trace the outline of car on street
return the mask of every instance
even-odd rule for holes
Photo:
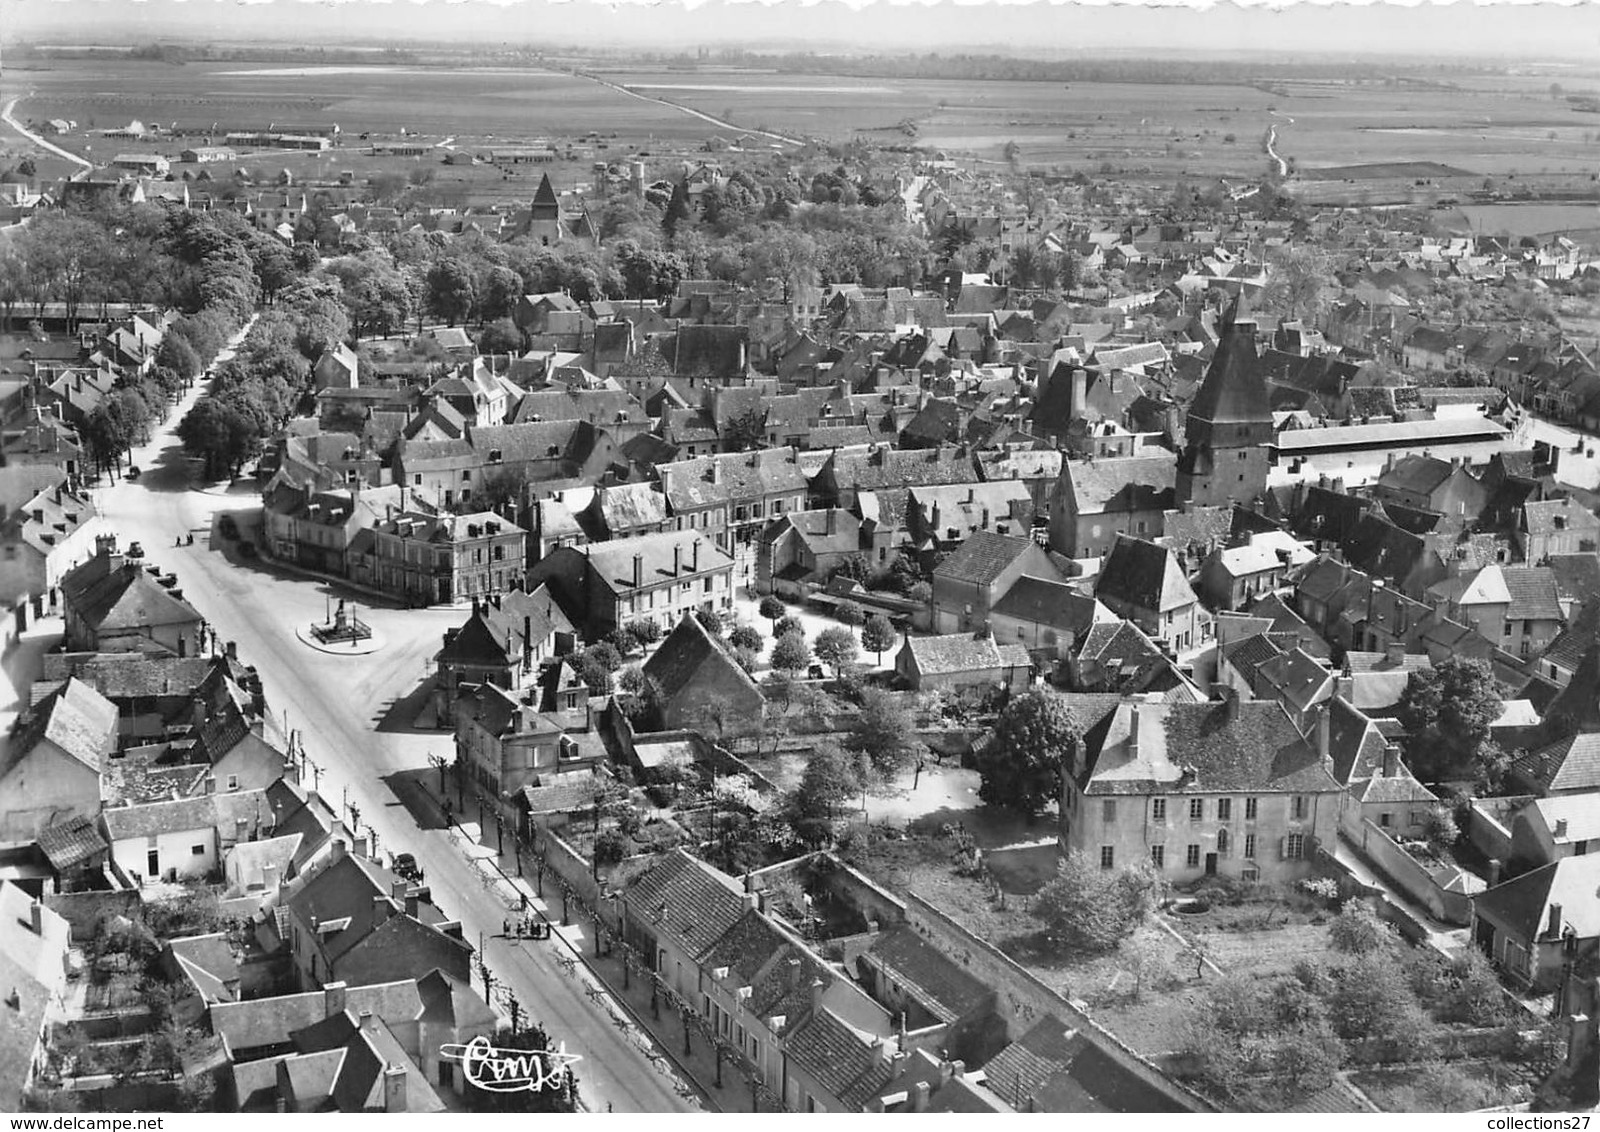
[[[136,482],[141,476],[141,469],[137,466],[130,466],[127,470],[125,477],[129,482]]]
[[[413,854],[409,853],[400,853],[395,856],[391,871],[397,876],[403,879],[419,883],[422,879],[422,873]]]

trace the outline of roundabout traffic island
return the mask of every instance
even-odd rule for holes
[[[345,599],[340,599],[336,610],[328,622],[300,626],[296,631],[297,637],[305,644],[320,651],[332,654],[350,656],[368,655],[380,649],[385,643],[381,635],[356,616],[354,603],[347,612]]]

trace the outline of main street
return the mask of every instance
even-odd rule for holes
[[[375,830],[381,851],[415,853],[437,903],[462,923],[469,941],[484,941],[488,968],[499,984],[510,987],[530,1017],[584,1059],[576,1066],[583,1101],[592,1111],[676,1112],[696,1109],[584,990],[579,980],[559,971],[556,961],[561,941],[517,943],[501,937],[507,910],[452,843],[436,807],[419,786],[424,775],[438,786],[427,756],[452,753],[448,733],[414,731],[412,724],[423,704],[419,690],[445,631],[465,618],[462,610],[406,610],[380,603],[370,607],[363,596],[245,559],[216,530],[216,518],[228,511],[253,527],[260,500],[252,489],[196,485],[175,433],[176,424],[201,391],[196,388],[149,443],[130,455],[143,474],[97,490],[101,513],[124,547],[139,540],[149,560],[176,574],[184,595],[210,623],[221,641],[237,642],[240,659],[257,667],[276,720],[301,734],[310,762],[321,769],[317,789],[332,805],[358,808],[361,825]],[[360,617],[385,639],[383,647],[367,656],[337,656],[311,649],[296,638],[295,628],[326,619],[327,606],[342,596],[357,603]],[[192,532],[194,545],[173,546]]]

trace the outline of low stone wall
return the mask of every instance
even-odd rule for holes
[[[1466,812],[1461,831],[1488,860],[1505,863],[1510,860],[1512,853],[1512,823],[1515,813],[1533,799],[1532,795],[1474,799]]]
[[[1369,819],[1360,818],[1358,822],[1344,822],[1341,827],[1344,838],[1369,864],[1437,919],[1454,925],[1465,926],[1471,922],[1470,898],[1464,894],[1443,891],[1422,865]]]
[[[994,947],[949,918],[924,899],[908,891],[905,901],[909,922],[920,935],[995,991],[997,1008],[1013,1041],[1049,1013],[1075,1029],[1120,1067],[1163,1096],[1171,1104],[1183,1110],[1197,1112],[1214,1111],[1210,1103],[1166,1075],[1156,1065],[1095,1022],[1092,1018]]]

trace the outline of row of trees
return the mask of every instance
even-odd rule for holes
[[[281,294],[275,307],[259,317],[232,357],[217,367],[209,394],[201,399],[180,423],[178,433],[188,452],[205,460],[208,477],[219,478],[226,473],[237,474],[243,463],[257,454],[263,440],[282,429],[308,391],[312,361],[347,337],[349,328],[337,284],[315,278]]]
[[[231,211],[193,212],[148,204],[115,204],[38,213],[13,239],[0,246],[0,309],[7,319],[40,316],[46,303],[62,303],[69,322],[102,314],[106,303],[133,303],[190,312],[216,307],[232,313],[236,324],[247,318],[257,305],[304,276],[318,261],[314,248],[290,248]]]

